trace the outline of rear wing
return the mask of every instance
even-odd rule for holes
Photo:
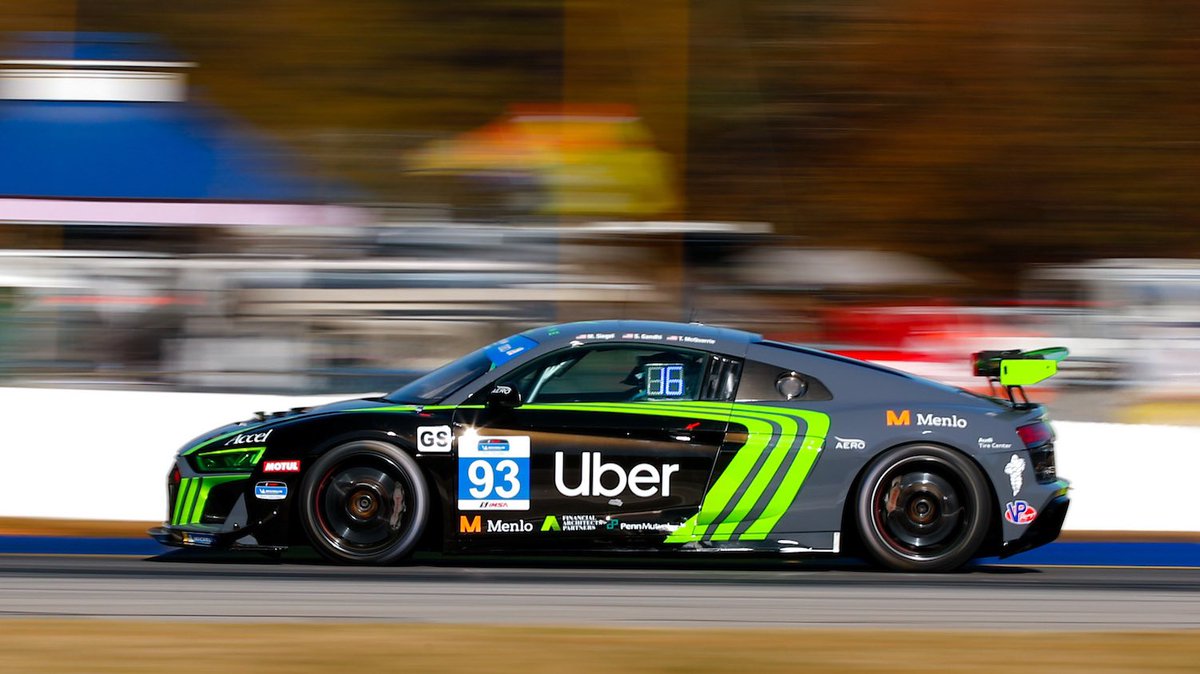
[[[1030,404],[1023,387],[1039,383],[1053,376],[1058,370],[1058,363],[1068,357],[1069,351],[1064,347],[1051,347],[1030,351],[1011,350],[983,351],[972,354],[973,375],[987,377],[994,391],[997,384],[1003,387],[1010,401],[1015,405],[1026,406]],[[1018,403],[1015,393],[1019,393],[1024,402]]]

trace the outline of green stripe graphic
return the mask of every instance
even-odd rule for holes
[[[185,522],[191,507],[200,478],[186,478],[181,482],[182,488],[182,506],[176,510],[174,520],[176,524],[181,524]]]
[[[788,414],[774,414],[756,409],[752,406],[729,404],[729,422],[747,427],[748,441],[739,451],[713,487],[705,497],[699,513],[691,522],[691,531],[684,534],[693,539],[702,537],[723,513],[746,480],[752,480],[734,506],[708,538],[712,540],[729,540],[737,526],[752,509],[777,472],[799,432],[794,410],[787,410]],[[698,406],[709,407],[710,403],[686,403],[653,403],[676,408],[686,416],[693,415]],[[759,462],[764,451],[768,454],[762,468],[752,476],[751,472]],[[779,436],[775,439],[772,425],[763,421],[774,422],[780,429]]]
[[[205,504],[211,489],[221,484],[239,480],[245,480],[249,477],[245,475],[218,475],[190,478],[185,478],[181,481],[175,509],[172,514],[172,525],[183,525],[201,523]]]
[[[179,524],[182,517],[182,511],[187,493],[191,486],[192,478],[183,478],[180,483],[177,489],[177,494],[174,506],[171,515],[171,524]]]

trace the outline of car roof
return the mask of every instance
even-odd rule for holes
[[[744,331],[695,323],[619,319],[575,322],[537,328],[521,333],[545,347],[555,348],[576,342],[587,344],[618,342],[627,343],[632,342],[697,348],[722,353],[743,355],[748,343],[762,341],[761,335]]]

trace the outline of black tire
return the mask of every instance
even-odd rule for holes
[[[423,532],[429,512],[428,490],[419,468],[410,456],[388,443],[370,440],[359,440],[345,443],[327,452],[314,463],[303,480],[299,507],[301,524],[313,548],[324,557],[340,563],[382,565],[400,560],[411,554]]]
[[[974,556],[987,536],[993,510],[989,505],[992,499],[984,477],[973,461],[957,451],[933,445],[912,445],[889,450],[875,460],[863,477],[856,497],[855,519],[862,547],[873,560],[886,567],[900,571],[943,572],[957,569]]]

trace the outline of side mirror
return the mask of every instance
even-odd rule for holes
[[[516,408],[522,405],[523,401],[521,394],[516,388],[508,385],[495,385],[486,397],[486,406],[490,409],[511,409]]]

